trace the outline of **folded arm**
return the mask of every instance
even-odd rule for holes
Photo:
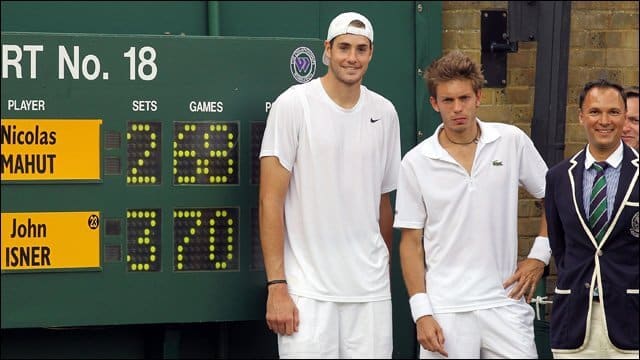
[[[544,205],[544,199],[542,199],[542,211],[538,238],[537,236],[531,251],[528,257],[518,263],[515,273],[504,282],[504,287],[507,288],[515,283],[513,289],[509,292],[509,297],[519,300],[522,296],[526,296],[526,301],[530,302],[534,294],[538,283],[544,272],[544,268],[548,264],[551,253],[548,237],[546,217]]]

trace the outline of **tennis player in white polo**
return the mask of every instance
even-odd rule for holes
[[[483,78],[478,65],[460,51],[453,51],[432,63],[425,74],[432,107],[441,115],[442,122],[433,135],[413,148],[403,157],[396,199],[396,214],[394,226],[402,229],[400,251],[404,281],[409,292],[412,315],[416,324],[421,358],[537,358],[533,325],[534,310],[528,303],[550,257],[550,252],[543,213],[540,231],[528,259],[517,263],[518,241],[517,219],[519,186],[523,186],[533,197],[544,198],[546,165],[527,135],[515,126],[480,121],[476,115],[480,103]]]
[[[360,14],[351,12],[338,15],[329,26],[323,62],[328,68],[327,74],[307,83],[293,86],[278,97],[269,113],[261,149],[260,212],[260,233],[267,277],[268,295],[266,317],[269,328],[277,334],[280,358],[390,358],[392,354],[392,317],[389,270],[390,248],[393,235],[392,220],[393,215],[389,195],[396,188],[401,158],[398,115],[391,102],[361,84],[373,53],[373,29],[369,20]]]

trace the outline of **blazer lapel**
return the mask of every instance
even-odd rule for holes
[[[638,169],[637,161],[633,164],[633,160],[637,158],[631,149],[627,148],[627,146],[624,146],[623,160],[621,163],[622,167],[621,168],[619,181],[613,210],[613,214],[617,213],[617,211],[624,201],[626,201],[625,197],[627,196],[628,191],[628,187],[631,185],[635,186],[635,184],[631,184],[635,173]]]
[[[573,192],[574,202],[576,209],[575,209],[581,218],[583,223],[589,223],[585,221],[587,219],[586,214],[586,209],[584,209],[583,196],[583,185],[585,152],[584,150],[579,153],[571,160],[572,164],[571,168],[569,170],[569,175],[574,186]],[[588,231],[588,228],[584,230]]]
[[[608,228],[600,244],[601,247],[608,239],[610,235],[615,228],[619,217],[623,209],[622,207],[629,197],[637,181],[638,171],[638,158],[632,150],[626,146],[623,146],[623,159],[621,163],[620,177],[618,183],[618,188],[616,192],[616,197],[612,214],[612,218],[608,224]]]

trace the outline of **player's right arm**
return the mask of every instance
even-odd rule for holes
[[[400,254],[403,278],[410,298],[417,294],[426,294],[425,281],[425,255],[422,243],[423,229],[413,229],[403,228],[400,245]],[[444,356],[448,356],[443,345],[445,341],[442,329],[432,315],[423,315],[415,319],[416,325],[417,338],[422,347],[429,351],[441,353]],[[412,302],[412,315],[414,311],[414,305]],[[423,298],[427,296],[422,295]]]
[[[284,264],[284,203],[291,175],[289,171],[281,165],[277,157],[273,156],[266,156],[261,158],[260,163],[259,225],[261,243],[267,277],[267,281],[276,280],[286,280]],[[269,329],[281,335],[290,335],[297,331],[299,322],[298,311],[288,291],[286,283],[268,285],[268,293],[266,313],[266,319]]]

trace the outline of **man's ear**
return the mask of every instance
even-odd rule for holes
[[[329,54],[331,50],[331,42],[328,40],[326,40],[325,39],[324,44],[325,53]]]
[[[430,95],[429,100],[432,107],[436,112],[440,112],[439,109],[436,98],[435,99],[432,95],[431,97]]]
[[[578,109],[578,117],[580,125],[584,126],[583,118],[583,114],[581,110],[582,109]]]

